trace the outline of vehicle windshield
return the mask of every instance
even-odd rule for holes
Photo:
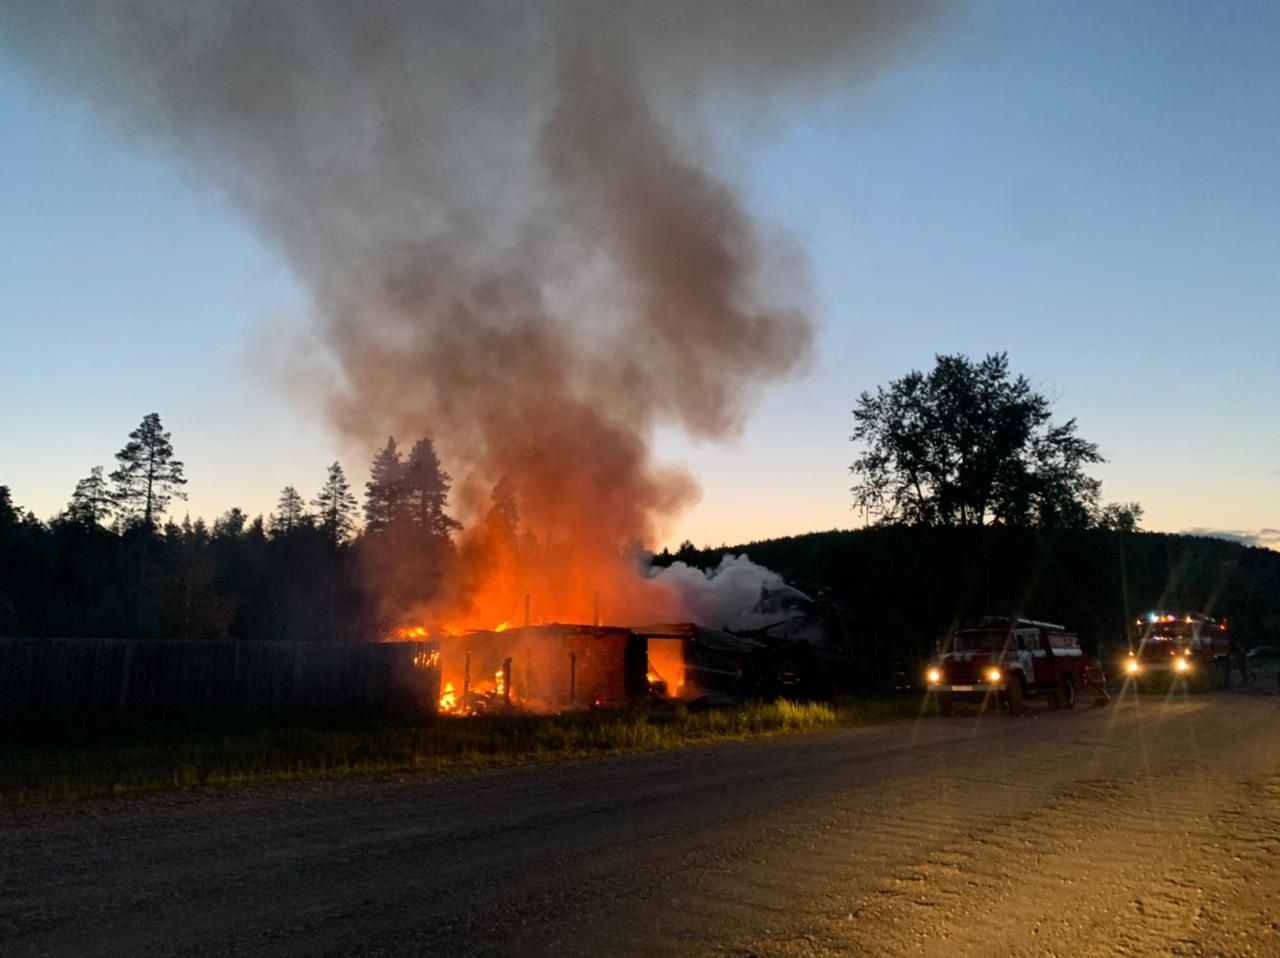
[[[1000,652],[1005,648],[1008,642],[1008,633],[1000,630],[968,630],[957,633],[953,645],[954,651],[979,651]]]

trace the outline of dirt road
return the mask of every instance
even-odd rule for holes
[[[1280,698],[1225,693],[1207,697],[1149,697],[1065,714],[1035,709],[1024,718],[962,716],[795,738],[475,774],[453,779],[362,782],[109,804],[0,818],[0,955],[28,955],[811,955],[1280,954]]]

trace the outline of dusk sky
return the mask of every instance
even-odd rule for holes
[[[766,393],[739,437],[723,445],[695,443],[672,431],[658,437],[660,458],[689,465],[702,485],[702,501],[679,520],[665,541],[715,544],[862,524],[850,507],[851,409],[859,392],[930,364],[935,353],[1003,351],[1107,457],[1097,471],[1106,501],[1140,501],[1151,531],[1211,530],[1280,546],[1280,3],[1030,3],[957,4],[867,86],[791,103],[782,122],[727,167],[766,226],[787,230],[812,261],[820,336],[809,372]],[[159,412],[188,471],[190,499],[173,510],[213,518],[232,506],[268,513],[286,483],[313,497],[330,462],[341,458],[357,490],[363,486],[370,451],[342,446],[318,415],[289,395],[269,361],[309,319],[309,300],[286,264],[214,190],[184,175],[170,157],[121,138],[80,101],[61,97],[0,56],[0,326],[0,477],[18,504],[47,519],[64,506],[77,480],[112,458],[145,413]]]

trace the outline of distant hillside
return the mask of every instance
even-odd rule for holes
[[[846,606],[865,639],[868,653],[883,663],[899,655],[912,661],[928,653],[937,632],[963,615],[1018,612],[1075,628],[1089,648],[1108,650],[1124,643],[1126,621],[1152,608],[1190,609],[1229,617],[1235,637],[1247,645],[1280,642],[1280,553],[1212,538],[1154,533],[1122,533],[1099,530],[1038,530],[991,527],[976,529],[904,527],[874,527],[860,530],[823,532],[680,554],[706,568],[715,564],[725,552],[745,553],[806,590],[828,589]]]

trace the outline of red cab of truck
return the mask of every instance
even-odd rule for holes
[[[1077,695],[1090,689],[1097,705],[1107,701],[1100,667],[1086,656],[1076,635],[1060,625],[1022,618],[986,617],[969,621],[940,639],[936,657],[926,670],[927,690],[935,697],[942,715],[950,714],[956,700],[995,701],[1014,715],[1021,714],[1027,699],[1042,698],[1053,708],[1073,709]]]

